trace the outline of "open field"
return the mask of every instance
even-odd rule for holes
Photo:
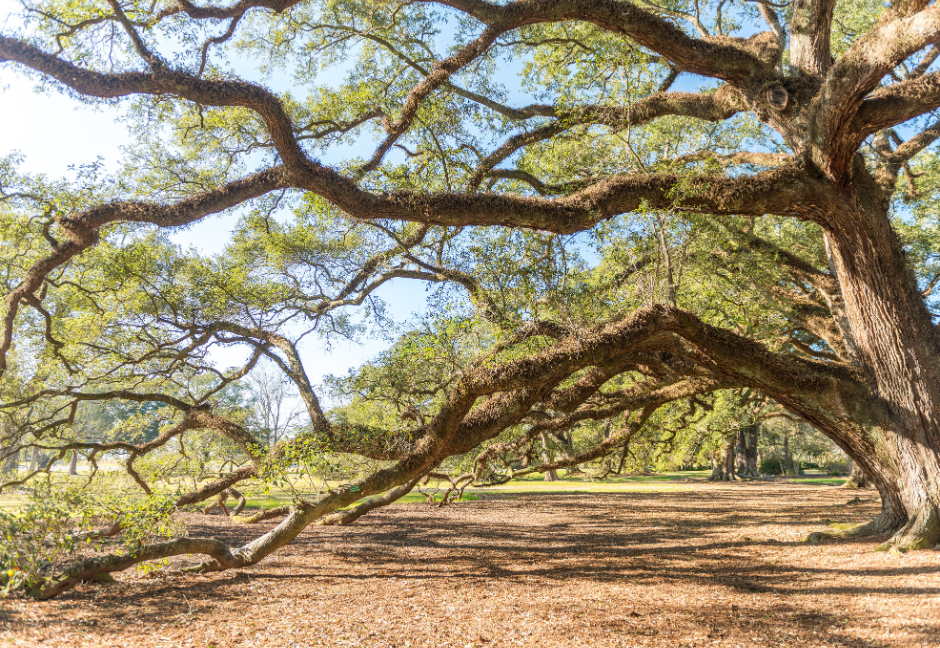
[[[196,646],[206,648],[328,646],[541,646],[828,646],[853,647],[940,646],[940,551],[894,555],[872,552],[877,541],[839,541],[813,547],[799,541],[828,520],[840,524],[863,521],[877,512],[877,493],[861,490],[862,505],[845,505],[856,493],[819,485],[786,483],[696,484],[693,488],[667,492],[483,494],[484,499],[439,509],[419,504],[399,504],[372,514],[349,527],[312,527],[286,549],[246,572],[160,579],[123,575],[119,584],[87,586],[49,602],[0,601],[0,645],[125,647]],[[235,543],[261,530],[236,526],[219,516],[192,515],[195,536],[214,528]]]
[[[705,483],[711,471],[705,470],[689,471],[660,472],[642,475],[611,476],[601,481],[590,480],[585,474],[566,476],[563,472],[560,481],[546,482],[541,474],[530,474],[499,486],[465,489],[463,500],[474,501],[483,495],[562,492],[573,493],[668,492],[687,490],[700,483]],[[283,487],[272,486],[264,490],[256,486],[242,489],[249,509],[271,508],[293,503],[293,492]],[[842,485],[846,477],[832,477],[817,471],[804,476],[777,478],[782,481],[810,484]],[[319,480],[314,482],[306,477],[296,476],[293,480],[294,486],[304,495],[315,494],[319,488],[336,486],[340,482]],[[14,510],[28,502],[28,497],[20,493],[13,494],[3,493],[0,497],[0,510]],[[445,482],[433,480],[422,490],[439,500],[448,486]],[[416,489],[399,500],[399,503],[423,503],[427,501],[425,494]],[[85,483],[87,475],[81,473],[77,476],[56,475],[59,480],[73,480],[77,483]]]

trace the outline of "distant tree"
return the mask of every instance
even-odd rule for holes
[[[259,435],[269,445],[274,445],[290,436],[298,428],[303,413],[290,381],[286,379],[281,371],[268,365],[262,365],[249,376],[246,396],[250,401],[253,423],[259,430]]]
[[[14,425],[8,419],[0,419],[0,459],[0,473],[7,479],[10,475],[15,476],[19,468],[20,455],[21,451],[20,444],[20,440],[16,434]]]

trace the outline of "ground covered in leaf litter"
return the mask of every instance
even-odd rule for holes
[[[49,602],[0,601],[0,645],[72,647],[246,647],[369,646],[381,647],[624,646],[813,646],[940,646],[940,550],[897,555],[873,552],[876,541],[837,541],[813,547],[799,541],[827,520],[844,523],[867,520],[878,511],[875,491],[846,491],[834,487],[778,483],[685,485],[666,492],[501,495],[440,509],[418,504],[396,505],[371,514],[350,527],[314,527],[263,563],[242,572],[162,579],[125,573],[115,585],[87,585]],[[220,531],[230,542],[243,541],[263,530],[232,525],[221,517],[194,516],[193,536]],[[862,504],[847,504],[858,492]]]

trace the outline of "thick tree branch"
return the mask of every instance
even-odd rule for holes
[[[934,72],[914,79],[893,84],[875,91],[862,104],[855,119],[853,130],[858,132],[859,141],[876,132],[902,123],[940,107],[940,72]]]
[[[732,178],[708,175],[687,177],[665,173],[611,177],[566,197],[550,200],[503,195],[437,194],[402,193],[376,196],[362,192],[346,180],[330,184],[319,176],[305,187],[325,196],[348,213],[364,221],[386,218],[450,226],[483,225],[504,225],[567,234],[585,230],[606,219],[635,210],[644,203],[650,207],[719,215],[727,214],[758,215],[773,213],[812,220],[825,219],[825,213],[817,208],[816,189],[794,165],[787,165],[752,176]]]
[[[819,135],[814,141],[812,154],[815,162],[827,177],[840,183],[851,174],[851,163],[861,142],[870,130],[858,131],[845,126],[855,121],[866,97],[891,70],[917,51],[940,41],[940,4],[934,4],[914,14],[882,23],[860,39],[831,67],[820,92],[814,99],[815,113],[813,127]],[[896,84],[907,88],[900,94],[909,95],[912,88],[921,88],[931,80],[932,74],[921,78]],[[869,117],[862,119],[862,126],[878,121]]]
[[[308,161],[295,139],[293,125],[279,98],[261,86],[235,80],[206,80],[161,65],[154,68],[152,73],[133,72],[108,74],[86,69],[58,58],[22,41],[0,35],[0,62],[13,61],[51,77],[87,97],[114,98],[140,94],[147,95],[176,95],[201,105],[246,107],[258,113],[267,125],[270,135],[286,167],[295,168]]]
[[[174,0],[155,17],[154,22],[158,22],[167,17],[183,13],[194,19],[230,19],[239,17],[251,9],[257,8],[262,9],[268,9],[276,13],[280,13],[300,3],[301,0],[241,0],[228,6],[208,5],[197,6],[189,0]]]
[[[19,285],[6,296],[6,310],[0,323],[0,376],[6,370],[8,353],[12,345],[15,320],[21,303],[39,290],[48,275],[97,242],[100,228],[111,223],[122,221],[151,223],[163,227],[179,226],[193,222],[205,216],[236,206],[274,190],[286,187],[282,168],[274,168],[231,183],[221,188],[169,205],[152,203],[124,202],[109,203],[79,214],[61,217],[57,222],[66,234],[66,240],[54,247],[50,254],[33,264]]]
[[[790,64],[811,76],[822,77],[829,70],[831,58],[830,49],[831,24],[836,0],[795,0],[790,25]]]
[[[722,166],[747,165],[770,167],[780,166],[792,162],[793,157],[785,154],[760,152],[741,152],[725,154],[720,154],[713,151],[699,151],[664,160],[662,164],[685,164],[702,161],[712,161]]]
[[[550,139],[575,126],[586,124],[600,124],[616,130],[643,125],[663,116],[683,116],[714,122],[728,119],[745,108],[738,93],[728,86],[723,86],[715,94],[711,95],[678,92],[654,94],[630,105],[621,107],[607,106],[585,106],[574,110],[557,112],[557,120],[540,128],[513,136],[481,162],[468,182],[469,191],[475,190],[486,176],[494,167],[520,149],[531,144]]]
[[[575,0],[561,3],[550,0],[517,0],[504,5],[500,5],[482,0],[421,0],[455,8],[490,26],[498,26],[504,30],[535,24],[559,22],[565,20],[584,20],[606,30],[623,35],[659,54],[687,72],[742,83],[752,77],[772,74],[779,54],[776,37],[768,32],[747,39],[723,37],[692,38],[684,31],[670,22],[633,4],[616,0]]]

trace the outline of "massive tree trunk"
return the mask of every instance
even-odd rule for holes
[[[790,450],[789,441],[790,436],[789,433],[784,433],[784,459],[783,464],[781,467],[781,472],[786,475],[795,475],[799,472],[795,468]]]
[[[726,441],[721,450],[710,452],[709,456],[711,460],[712,468],[712,473],[709,478],[709,481],[733,481],[738,479],[735,463],[736,454],[735,450],[738,436],[736,435]]]
[[[722,465],[719,459],[720,455],[719,452],[713,450],[709,452],[709,458],[711,465],[712,471],[707,481],[722,481]]]
[[[736,471],[739,476],[755,478],[759,476],[757,456],[758,426],[757,424],[742,427],[737,436],[737,442],[735,450],[736,454]]]
[[[743,476],[748,475],[747,462],[747,442],[743,428],[737,432],[734,451],[735,455],[735,469],[737,474]]]
[[[841,196],[843,210],[833,210],[834,226],[826,230],[826,241],[840,285],[855,358],[870,387],[872,402],[871,413],[846,412],[866,428],[865,438],[845,437],[840,444],[877,485],[885,500],[884,527],[900,527],[891,542],[900,548],[928,547],[940,542],[940,354],[940,339],[887,216],[887,200],[863,168],[856,173],[855,193]]]
[[[738,479],[735,467],[735,438],[730,439],[722,450],[723,478],[724,481],[733,481]]]
[[[890,426],[871,421],[862,428],[863,434],[834,437],[853,459],[855,469],[863,472],[880,492],[883,503],[883,512],[865,530],[874,533],[894,533],[890,543],[900,549],[923,548],[940,543],[940,516],[937,511],[940,498],[937,481],[940,476],[940,462],[936,448],[917,441],[927,437],[918,435],[923,429],[902,428],[897,422],[896,413],[885,403],[882,408],[887,411],[886,421]],[[851,437],[847,444],[840,443],[847,436]]]
[[[851,466],[848,478],[842,487],[845,488],[865,488],[869,486],[869,481],[867,476],[864,471],[858,463],[850,460]]]
[[[543,431],[540,435],[542,459],[545,464],[551,463],[551,456],[549,450],[548,442],[545,434]],[[551,469],[544,472],[544,480],[549,482],[560,481],[556,469]]]
[[[759,424],[754,424],[746,428],[746,439],[747,443],[746,452],[746,458],[747,474],[752,477],[759,477],[758,441],[759,433]]]

